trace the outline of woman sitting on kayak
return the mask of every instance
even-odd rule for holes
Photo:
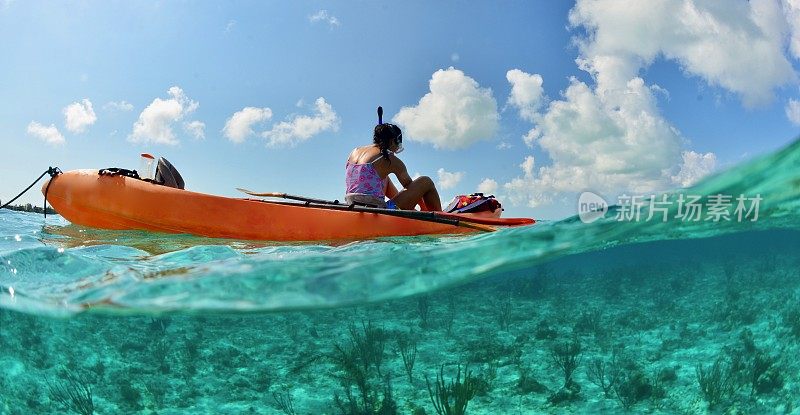
[[[404,163],[395,155],[402,151],[402,132],[398,126],[383,122],[374,128],[373,144],[356,148],[350,153],[346,166],[346,202],[371,205],[383,208],[413,210],[418,203],[422,210],[441,211],[441,204],[439,195],[432,180],[425,175],[412,180]],[[398,192],[388,175],[394,173],[404,189]],[[385,196],[391,200],[385,202]]]

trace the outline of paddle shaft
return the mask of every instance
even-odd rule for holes
[[[425,221],[478,230],[485,232],[494,232],[496,229],[490,226],[467,222],[454,218],[439,217],[435,212],[426,212],[402,210],[388,209],[350,205],[307,202],[301,203],[261,200],[257,200],[261,202],[284,205],[288,206],[307,207],[332,210],[379,214],[415,220]]]
[[[487,225],[500,226],[512,226],[527,225],[535,223],[534,219],[518,218],[501,220],[493,218],[473,217],[466,217],[456,214],[438,211],[440,212],[421,212],[427,214],[433,214],[439,217],[459,220],[461,222],[467,222]],[[337,200],[332,201],[317,199],[277,192],[256,192],[241,188],[236,189],[248,195],[259,197],[273,197],[321,204],[343,206],[349,206],[341,203]],[[365,207],[378,207],[374,206],[365,205]],[[404,211],[414,213],[419,211]]]
[[[304,196],[300,196],[277,192],[257,192],[251,191],[247,189],[241,188],[235,188],[239,191],[252,196],[263,197],[267,197],[280,198],[299,201],[305,202],[309,202],[323,204],[331,204],[338,205],[341,203],[337,200],[331,201],[319,199],[309,198]]]

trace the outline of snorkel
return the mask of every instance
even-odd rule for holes
[[[397,149],[392,153],[397,154],[401,153],[404,149],[402,142],[402,133],[398,126],[392,124],[388,124],[392,131],[396,134],[394,138],[395,145],[396,143]],[[382,116],[383,118],[383,109],[380,105],[377,109],[378,119],[378,126],[383,124]]]

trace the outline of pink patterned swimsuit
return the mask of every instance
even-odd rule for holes
[[[382,179],[373,165],[373,163],[381,158],[381,156],[369,163],[357,164],[353,164],[348,161],[346,165],[346,194],[358,194],[374,196],[383,200],[384,196],[384,189],[387,178]]]

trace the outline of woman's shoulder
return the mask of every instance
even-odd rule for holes
[[[365,160],[369,161],[381,152],[371,145],[366,145],[368,146],[363,146],[354,148],[349,155],[348,160],[354,163],[364,163]]]

